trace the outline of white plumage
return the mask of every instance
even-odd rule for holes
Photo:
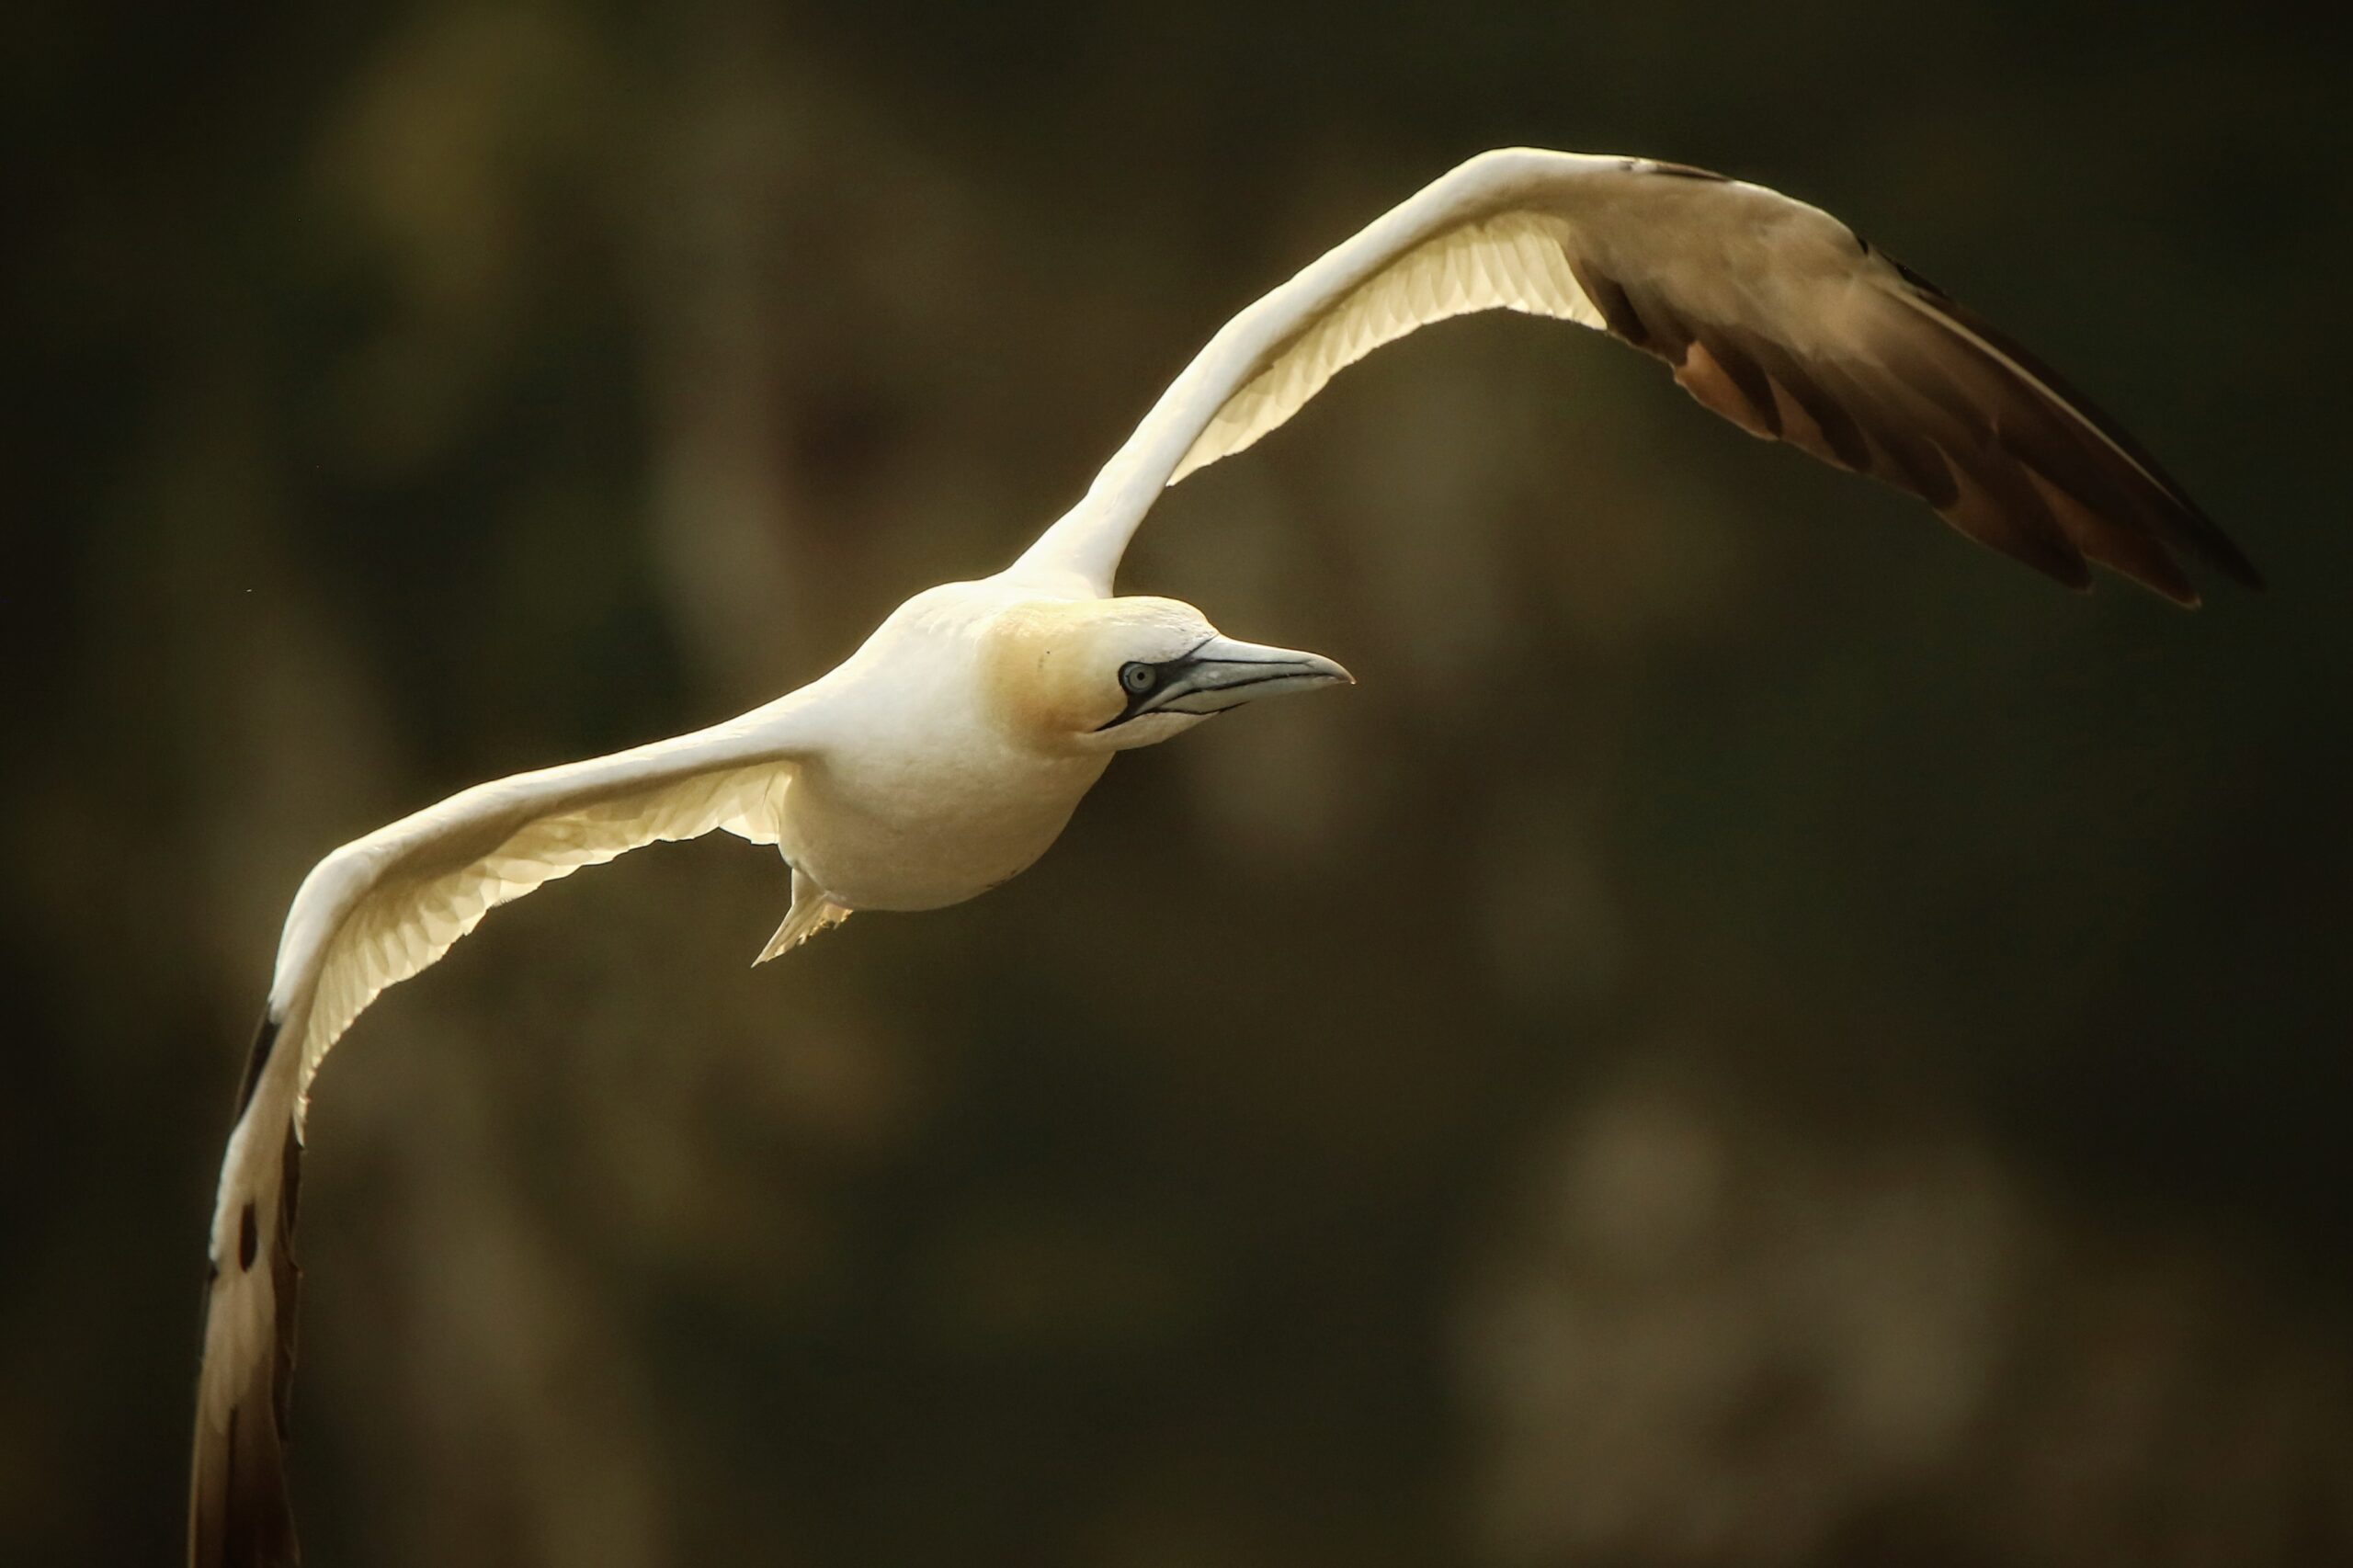
[[[219,1194],[190,1493],[192,1563],[290,1562],[296,1552],[281,1465],[296,1284],[290,1250],[304,1105],[320,1060],[379,993],[428,967],[496,905],[642,845],[723,830],[778,848],[792,868],[792,905],[762,961],[858,909],[926,909],[966,899],[1018,872],[1049,846],[1116,750],[1156,743],[1244,701],[1347,678],[1328,659],[1223,639],[1196,610],[1170,600],[1110,597],[1123,551],[1160,490],[1272,432],[1348,364],[1425,324],[1501,308],[1602,329],[1667,361],[1696,398],[1739,425],[1918,494],[1963,531],[2076,585],[2097,561],[2186,603],[2196,596],[2171,553],[2181,549],[2249,583],[2253,569],[2137,444],[2018,347],[1821,211],[1757,186],[1641,160],[1515,150],[1483,154],[1443,176],[1233,318],[1175,381],[1077,503],[1003,574],[920,592],[892,613],[850,660],[803,687],[725,724],[605,757],[513,777],[464,791],[333,852],[305,879],[291,906]]]

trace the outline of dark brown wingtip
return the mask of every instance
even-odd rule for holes
[[[2256,568],[2135,439],[2040,359],[1917,273],[1857,240],[1868,265],[1891,267],[1889,304],[1899,317],[1879,321],[1870,353],[1809,353],[1762,330],[1688,312],[1650,276],[1628,277],[1586,255],[1569,254],[1571,274],[1612,335],[1667,363],[1685,390],[1704,406],[1754,435],[1791,444],[1825,462],[1876,478],[1920,499],[1961,533],[2079,592],[2090,588],[2095,563],[2188,608],[2200,601],[2176,552],[2259,587]]]
[[[188,1561],[191,1568],[296,1568],[301,1559],[290,1500],[284,1482],[284,1445],[265,1394],[261,1405],[242,1397],[215,1451],[199,1457],[196,1485],[192,1491]]]
[[[246,1367],[223,1432],[210,1431],[199,1417],[190,1477],[188,1561],[191,1568],[295,1568],[301,1561],[286,1464],[301,1277],[292,1246],[299,1207],[301,1143],[290,1126],[284,1138],[267,1278],[273,1337],[272,1353]],[[244,1256],[227,1265],[237,1274],[225,1277],[217,1259],[208,1290],[207,1359],[215,1353],[209,1336],[211,1305],[222,1290],[244,1286],[254,1259]]]
[[[2129,558],[2103,552],[2094,554],[2093,558],[2135,585],[2186,610],[2200,608],[2203,596],[2183,570],[2162,548],[2152,544]]]
[[[1978,490],[1965,487],[1962,500],[1952,506],[1938,508],[1938,516],[1961,534],[2009,559],[2028,566],[2069,591],[2085,595],[2092,590],[2095,581],[2089,562],[2055,529],[2045,530],[2021,523],[2017,514]]]
[[[2134,507],[2164,544],[2184,551],[2244,587],[2261,592],[2265,581],[2249,558],[2197,504],[2150,451],[2119,422],[2029,348],[1901,263],[1891,260],[1908,285],[1950,322],[2007,358],[2049,391],[2067,411],[2121,451],[2141,472],[2110,477],[2109,491],[2118,477],[2132,487],[2146,486]],[[2200,597],[2174,568],[2175,582],[2150,581],[2131,567],[2120,562],[2106,562],[2130,578],[2187,608],[2197,608]],[[2066,484],[2070,476],[2055,472],[2050,476]],[[2108,497],[2086,495],[2086,502]]]
[[[236,1115],[241,1118],[250,1107],[262,1075],[269,1062],[280,1025],[266,1012],[258,1026],[254,1042],[251,1046],[240,1092]]]
[[[2258,568],[2219,528],[2199,511],[2197,517],[2201,526],[2199,547],[2200,557],[2240,586],[2256,592],[2268,592],[2268,584]]]

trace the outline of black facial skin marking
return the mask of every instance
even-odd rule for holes
[[[1191,709],[1165,706],[1197,693],[1181,686],[1183,679],[1199,661],[1185,656],[1149,666],[1156,677],[1142,690],[1132,690],[1125,679],[1120,684],[1129,699],[1120,714],[1098,727],[1097,733],[1108,731],[1137,718],[1161,713],[1205,719],[1242,704],[1236,700],[1213,709]],[[1228,667],[1251,664],[1267,665],[1274,673],[1248,679],[1225,681],[1212,687],[1200,688],[1199,695],[1237,691],[1251,686],[1290,677],[1298,673],[1302,665],[1290,660],[1219,660],[1211,662]]]
[[[1121,712],[1099,727],[1097,732],[1116,727],[1142,715],[1147,710],[1144,706],[1160,694],[1174,674],[1181,669],[1190,661],[1181,658],[1145,665],[1154,677],[1140,688],[1123,675],[1120,684],[1126,701]]]
[[[1191,656],[1213,639],[1206,636],[1177,657],[1156,664],[1136,661],[1122,665],[1119,674],[1120,684],[1126,701],[1120,713],[1097,729],[1097,733],[1116,727],[1141,714],[1144,710],[1142,705],[1150,701],[1166,687],[1173,676],[1191,662]],[[1130,672],[1140,668],[1149,672],[1153,678],[1139,687],[1131,683]]]

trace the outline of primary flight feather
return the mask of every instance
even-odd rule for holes
[[[1427,324],[1502,308],[1596,327],[1665,361],[1697,400],[1746,429],[1918,495],[1961,532],[2079,587],[2097,562],[2186,605],[2197,601],[2181,554],[2253,585],[2255,570],[2139,444],[2027,352],[1824,212],[1756,185],[1650,161],[1509,149],[1481,155],[1449,172],[1233,318],[1188,366],[1075,505],[1004,573],[925,590],[896,608],[850,659],[805,687],[727,723],[615,755],[480,785],[335,851],[306,878],[293,901],[244,1084],[216,1202],[189,1499],[189,1557],[196,1568],[296,1561],[283,1463],[298,1276],[291,1256],[305,1103],[321,1058],[380,992],[429,966],[496,905],[644,844],[724,830],[778,848],[791,870],[791,906],[760,961],[858,909],[930,909],[973,897],[1042,855],[1116,751],[1157,743],[1243,702],[1348,679],[1327,658],[1226,639],[1189,605],[1111,593],[1121,554],[1160,490],[1267,436],[1349,363]]]

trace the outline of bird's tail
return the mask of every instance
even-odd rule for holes
[[[301,1281],[291,1247],[299,1204],[301,1143],[286,1096],[256,1093],[277,1029],[266,1019],[256,1045],[214,1229],[189,1487],[188,1562],[190,1568],[281,1568],[300,1561],[284,1460]],[[274,1157],[268,1153],[268,1132],[281,1135]]]
[[[793,899],[787,916],[753,962],[756,966],[769,961],[813,935],[847,919],[853,910],[830,899],[813,881],[796,869],[792,877]]]

